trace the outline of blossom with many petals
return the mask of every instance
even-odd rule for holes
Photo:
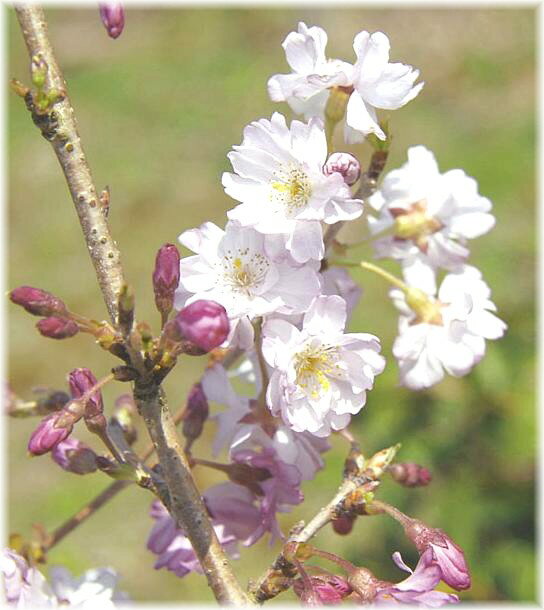
[[[491,340],[501,338],[507,328],[505,323],[493,314],[497,309],[490,299],[491,291],[476,268],[466,265],[460,272],[448,274],[442,282],[437,297],[421,295],[420,303],[415,305],[417,311],[407,305],[405,294],[399,290],[392,290],[390,294],[401,313],[399,320],[399,335],[393,344],[393,353],[399,364],[401,384],[413,390],[427,388],[439,382],[444,377],[444,372],[457,377],[466,375],[485,355],[485,339]]]
[[[260,234],[283,235],[286,247],[297,262],[303,263],[311,259],[320,260],[324,254],[324,248],[321,221],[330,224],[359,217],[363,210],[361,201],[351,198],[351,193],[340,173],[324,174],[323,169],[327,159],[327,143],[322,120],[313,117],[307,124],[294,120],[289,128],[282,114],[274,113],[271,120],[263,119],[252,123],[245,128],[243,142],[228,155],[235,173],[223,173],[223,184],[228,195],[242,203],[228,212],[228,217],[244,226],[254,227]]]
[[[180,260],[181,277],[175,303],[177,308],[201,299],[212,300],[224,306],[231,322],[230,343],[248,349],[253,343],[252,319],[274,311],[289,313],[304,311],[321,289],[316,271],[310,266],[299,267],[284,251],[280,260],[275,237],[266,236],[249,227],[244,227],[232,222],[228,222],[224,231],[209,221],[199,228],[184,232],[179,239],[182,244],[197,254]]]
[[[346,321],[346,302],[338,296],[320,296],[315,299],[304,318],[302,330],[281,319],[269,319],[263,327],[263,355],[270,366],[274,369],[267,391],[267,403],[274,415],[281,415],[284,422],[297,432],[306,430],[317,436],[328,436],[332,430],[342,429],[348,424],[352,415],[358,413],[366,401],[366,391],[372,388],[375,375],[383,371],[385,360],[379,353],[380,343],[377,337],[364,333],[343,334]]]
[[[494,226],[495,220],[490,213],[492,205],[488,199],[478,194],[477,182],[458,168],[441,174],[433,153],[421,145],[408,149],[408,161],[400,168],[389,172],[385,177],[380,189],[369,200],[371,204],[380,214],[378,218],[368,218],[371,232],[376,236],[387,230],[393,234],[378,239],[374,244],[377,257],[390,257],[401,261],[405,278],[408,283],[430,292],[435,292],[435,269],[440,268],[456,270],[467,260],[469,252],[466,246],[466,241],[484,234]]]
[[[338,60],[328,60],[324,54],[328,35],[319,27],[308,27],[301,21],[296,32],[290,32],[283,44],[287,60],[294,73],[276,75],[270,78],[267,86],[272,101],[286,101],[297,114],[304,114],[307,119],[313,116],[323,118],[331,89],[338,88],[350,97],[347,102],[345,136],[348,142],[361,141],[363,135],[372,133],[382,140],[386,140],[386,135],[378,123],[376,109],[392,110],[400,108],[417,96],[423,87],[423,83],[415,84],[420,72],[405,64],[389,62],[390,45],[388,37],[381,32],[370,33],[364,30],[355,37],[353,47],[357,58],[354,65]]]

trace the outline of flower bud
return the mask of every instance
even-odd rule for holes
[[[67,311],[65,304],[59,299],[46,291],[28,286],[21,286],[11,291],[10,298],[12,302],[21,306],[28,312],[34,315],[41,316],[53,316],[58,315],[62,316],[66,315]]]
[[[28,451],[34,455],[42,455],[53,449],[56,445],[67,438],[72,431],[74,422],[71,417],[66,417],[67,413],[66,410],[61,410],[42,419],[38,426],[31,435],[28,445]],[[63,418],[62,425],[57,426],[61,417]]]
[[[189,341],[206,352],[220,346],[227,339],[230,329],[230,325],[225,308],[221,305],[213,301],[207,300],[198,300],[180,310],[175,319],[179,329],[185,339]]]
[[[37,328],[42,335],[53,339],[63,339],[71,337],[75,335],[79,332],[79,327],[73,320],[54,316],[50,316],[39,321],[36,325]]]
[[[361,167],[359,162],[356,157],[348,153],[336,152],[330,155],[323,169],[323,173],[328,176],[332,175],[334,173],[338,173],[342,175],[346,184],[351,187],[359,179],[361,172]]]
[[[70,372],[68,379],[70,388],[73,398],[80,398],[97,384],[97,380],[92,372],[87,368],[79,368]],[[88,399],[85,406],[85,416],[86,418],[103,413],[104,407],[101,392],[98,390],[91,395]]]
[[[451,540],[442,530],[429,527],[417,519],[408,518],[403,524],[407,536],[413,543],[421,555],[428,549],[432,549],[434,562],[438,565],[442,573],[442,580],[456,590],[468,589],[471,585],[471,579],[462,549]]]
[[[300,579],[294,580],[293,587],[294,591],[304,605],[336,605],[341,603],[343,599],[349,595],[353,590],[346,580],[338,576],[331,574],[319,574],[308,577],[310,582]]]
[[[177,247],[172,244],[165,244],[157,252],[154,271],[152,276],[156,307],[165,320],[172,309],[174,300],[174,294],[180,279],[180,256]]]
[[[428,469],[414,463],[397,463],[389,466],[388,470],[394,480],[400,484],[407,487],[415,487],[428,485],[432,478],[431,474]]]
[[[186,406],[182,420],[183,421],[182,430],[183,435],[191,445],[201,435],[205,422],[209,414],[209,408],[207,399],[200,383],[193,385],[189,393]]]
[[[92,449],[74,437],[69,437],[57,444],[53,449],[51,453],[52,459],[63,469],[70,472],[81,475],[91,473],[97,471],[96,460],[96,454]]]
[[[99,6],[101,19],[110,37],[114,39],[120,36],[124,28],[125,17],[123,5],[120,3],[100,3]]]
[[[342,535],[348,535],[352,530],[356,517],[349,515],[342,515],[332,520],[332,525],[333,529],[337,534]]]

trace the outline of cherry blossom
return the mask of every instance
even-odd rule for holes
[[[212,300],[224,306],[231,322],[231,330],[228,343],[248,349],[253,343],[254,337],[251,321],[256,317],[275,311],[289,313],[304,311],[320,290],[318,275],[310,266],[300,267],[289,257],[283,256],[280,261],[275,254],[276,250],[275,238],[266,236],[249,227],[244,227],[232,222],[228,222],[224,231],[208,221],[199,228],[184,232],[179,239],[182,244],[194,251],[196,255],[181,259],[180,265],[181,275],[180,285],[176,293],[175,305],[178,309],[197,300]]]
[[[383,371],[385,360],[379,353],[381,344],[376,336],[364,333],[343,334],[346,321],[346,303],[342,298],[333,295],[317,297],[304,317],[302,331],[282,319],[269,319],[263,327],[263,355],[270,366],[274,369],[267,391],[267,403],[274,415],[281,415],[283,422],[297,432],[308,431],[319,437],[328,436],[332,430],[342,429],[348,424],[352,415],[358,413],[366,401],[366,391],[372,388],[375,376]]]
[[[485,355],[485,339],[492,340],[502,337],[508,326],[494,314],[496,307],[490,299],[491,291],[476,268],[466,265],[460,272],[448,274],[441,284],[437,297],[427,296],[421,291],[420,303],[408,307],[404,292],[393,289],[390,294],[401,313],[399,320],[399,334],[393,345],[393,353],[399,364],[401,384],[412,390],[428,388],[443,379],[444,372],[457,377],[466,375]]]
[[[321,221],[330,224],[359,217],[363,210],[361,201],[352,198],[350,191],[341,174],[335,172],[328,176],[322,171],[327,159],[327,143],[322,120],[313,117],[307,124],[294,120],[288,128],[284,117],[278,113],[273,113],[271,120],[261,119],[248,125],[244,130],[243,142],[228,155],[235,173],[223,173],[223,184],[228,195],[242,203],[227,213],[229,218],[266,235],[283,235],[285,246],[298,263],[303,263],[311,259],[320,260],[324,254],[324,248]]]
[[[469,253],[466,242],[487,232],[495,225],[495,218],[489,213],[492,205],[488,199],[479,195],[476,181],[457,168],[441,174],[433,153],[421,145],[408,149],[408,160],[401,168],[393,170],[386,175],[380,188],[368,201],[380,213],[378,218],[367,217],[370,229],[375,236],[387,230],[393,234],[378,238],[374,244],[376,255],[380,257],[390,257],[401,261],[405,278],[408,283],[430,292],[435,291],[435,269],[440,268],[456,270],[467,260]]]

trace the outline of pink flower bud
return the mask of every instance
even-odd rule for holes
[[[183,422],[182,431],[185,438],[191,442],[200,437],[206,420],[209,414],[209,408],[207,399],[200,383],[193,385],[189,394],[185,411],[183,415]]]
[[[74,437],[69,437],[57,444],[53,449],[51,453],[52,459],[62,468],[67,471],[82,475],[97,471],[96,460],[96,454],[92,449]]]
[[[404,527],[406,535],[414,544],[421,555],[428,549],[432,550],[434,563],[438,565],[442,573],[442,580],[456,590],[462,590],[470,588],[471,580],[467,564],[462,549],[451,540],[442,530],[429,527],[417,519],[410,519]]]
[[[180,279],[180,257],[176,246],[172,244],[164,244],[158,251],[156,256],[155,267],[153,274],[153,285],[155,296],[155,302],[158,310],[163,316],[167,316],[172,309],[174,300],[174,294]]]
[[[80,398],[96,384],[97,380],[93,373],[88,368],[79,368],[70,372],[68,379],[71,392],[73,398]],[[103,413],[104,408],[103,403],[102,396],[100,391],[96,391],[88,400],[85,406],[85,418],[92,417]]]
[[[294,591],[304,605],[333,605],[340,604],[344,598],[350,594],[353,590],[346,580],[336,575],[322,574],[309,576],[309,582],[305,579],[298,579],[294,581],[293,587]]]
[[[213,301],[207,300],[198,300],[185,307],[177,314],[176,319],[178,327],[184,338],[197,346],[207,352],[221,345],[226,339],[230,330],[230,325],[225,308],[221,305]]]
[[[12,302],[21,306],[27,311],[33,315],[44,316],[65,315],[67,310],[65,304],[59,299],[46,291],[28,286],[21,286],[11,291],[10,298]]]
[[[125,18],[124,9],[122,3],[100,3],[99,6],[101,19],[110,37],[114,39],[118,37],[122,32],[124,28]]]
[[[332,525],[333,529],[337,534],[341,535],[345,535],[349,534],[352,530],[355,519],[355,516],[342,515],[332,521]]]
[[[349,186],[353,185],[359,179],[361,172],[360,162],[352,155],[348,153],[337,152],[330,155],[323,169],[323,173],[328,176],[332,175],[334,173],[339,173],[343,176],[345,183]]]
[[[79,332],[79,327],[73,320],[54,316],[50,316],[39,321],[36,325],[37,328],[42,335],[54,339],[63,339],[71,337],[75,335]]]
[[[42,455],[53,449],[56,445],[67,438],[73,430],[73,423],[63,422],[63,426],[56,427],[60,417],[66,415],[66,411],[62,410],[43,418],[30,437],[28,445],[28,451],[34,455]]]
[[[430,471],[426,468],[414,463],[397,463],[390,466],[388,470],[395,481],[406,487],[415,487],[428,485],[432,478]]]

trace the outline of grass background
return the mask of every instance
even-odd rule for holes
[[[277,110],[288,114],[287,106],[271,104],[264,85],[271,74],[288,71],[280,43],[300,19],[329,31],[329,56],[352,60],[351,39],[361,29],[386,31],[392,42],[392,59],[418,66],[427,85],[417,99],[392,115],[393,142],[389,170],[404,162],[407,146],[423,143],[434,151],[443,170],[460,166],[479,181],[480,192],[492,199],[498,223],[493,232],[472,243],[472,263],[481,268],[510,331],[502,341],[489,344],[486,359],[465,379],[448,378],[427,392],[411,393],[396,386],[396,368],[390,352],[397,321],[380,280],[360,275],[365,291],[351,326],[379,334],[389,363],[353,427],[368,453],[402,440],[401,460],[421,462],[432,470],[435,479],[428,488],[408,490],[386,481],[380,495],[406,512],[444,529],[466,550],[474,584],[463,600],[535,600],[535,187],[535,11],[531,9],[284,9],[210,9],[178,8],[143,10],[128,7],[125,33],[115,42],[105,36],[96,9],[48,10],[51,37],[63,68],[96,184],[111,186],[110,226],[122,252],[126,275],[137,291],[139,317],[157,325],[150,280],[156,248],[207,219],[222,225],[233,202],[223,193],[219,177],[229,166],[226,155],[248,122]],[[69,196],[54,155],[32,124],[20,99],[10,94],[8,131],[9,223],[8,289],[24,283],[42,287],[64,298],[72,310],[100,319],[106,316]],[[144,549],[151,523],[147,515],[150,497],[140,489],[129,489],[50,553],[50,563],[64,563],[76,573],[93,566],[112,565],[122,574],[121,586],[136,600],[212,600],[202,577],[193,574],[181,580],[168,572],[152,570],[153,556]],[[29,535],[34,522],[52,529],[109,483],[101,474],[78,477],[59,470],[48,457],[28,459],[25,444],[36,421],[10,419],[8,445],[9,530]],[[32,386],[65,387],[65,376],[73,367],[88,366],[99,376],[106,373],[113,362],[83,335],[62,343],[40,338],[26,312],[8,305],[9,381],[15,391],[30,398]],[[317,544],[373,570],[381,579],[401,579],[389,556],[398,548],[412,564],[417,558],[397,525],[383,516],[359,520],[350,537],[339,537],[328,528],[317,537]],[[336,439],[325,470],[304,486],[306,503],[283,518],[284,527],[310,515],[329,498],[338,482],[345,449]],[[202,358],[184,361],[166,382],[172,407],[182,406],[188,388],[204,365]],[[8,75],[28,81],[28,61],[13,11],[8,11],[9,45]],[[235,567],[243,581],[257,577],[278,550],[260,545],[246,550]],[[214,430],[212,424],[195,448],[205,454]],[[202,489],[218,480],[207,472],[196,471]],[[116,387],[104,391],[108,404],[124,389]],[[356,240],[361,228],[356,222],[344,238]],[[363,147],[352,149],[366,159],[369,151]],[[362,247],[354,255],[370,256]]]

